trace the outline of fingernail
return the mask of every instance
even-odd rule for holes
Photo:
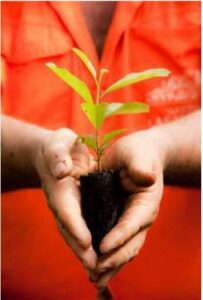
[[[67,168],[65,164],[65,162],[60,162],[58,163],[57,163],[54,169],[54,175],[56,178],[60,178],[64,176],[67,172]]]
[[[117,245],[122,238],[123,234],[117,230],[116,233],[115,231],[113,237],[109,238],[108,241],[106,241],[103,245],[101,251],[102,249],[102,253],[107,254],[108,254],[113,250],[116,248],[117,248],[118,245]]]
[[[96,266],[97,262],[97,256],[95,252],[92,247],[92,246],[88,248],[85,252],[83,256],[83,258],[88,265],[88,269],[90,270],[94,270]]]

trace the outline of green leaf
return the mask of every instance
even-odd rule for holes
[[[104,134],[103,140],[103,144],[106,144],[111,140],[121,134],[127,130],[125,129],[118,129],[113,131],[112,131],[105,135]]]
[[[87,146],[91,148],[95,151],[96,151],[96,146],[97,148],[96,143],[96,138],[97,137],[93,136],[89,135],[91,136],[79,136],[79,138],[82,142],[83,143],[87,145]]]
[[[129,102],[127,103],[112,103],[108,104],[106,111],[105,116],[106,117],[113,115],[125,114],[129,114],[140,113],[149,112],[149,105],[141,102]]]
[[[101,126],[106,116],[105,117],[107,106],[107,104],[105,103],[98,103],[100,104],[95,104],[96,120],[96,127],[98,130]]]
[[[79,49],[77,48],[72,48],[72,50],[80,59],[84,64],[91,74],[95,81],[96,83],[97,81],[97,76],[96,71],[92,63],[86,55],[86,54]]]
[[[105,103],[93,104],[95,103],[82,103],[81,106],[82,109],[85,113],[92,124],[96,129],[99,129],[101,126],[106,116],[105,117],[107,106],[107,104]]]
[[[156,69],[150,69],[143,72],[136,73],[132,73],[127,75],[113,84],[104,91],[102,95],[103,96],[109,93],[114,91],[125,87],[138,82],[148,79],[158,77],[165,77],[169,75],[170,73],[171,72],[166,69],[160,68]]]
[[[86,84],[66,69],[57,67],[55,64],[51,63],[46,63],[47,67],[52,71],[69,86],[78,94],[88,103],[93,103],[92,97],[90,92]]]
[[[86,115],[87,117],[94,127],[95,129],[96,127],[96,120],[94,103],[90,103],[91,102],[87,103],[83,103],[81,104],[81,108]]]
[[[98,151],[99,151],[100,158],[103,154],[104,156],[105,150],[111,145],[107,143],[102,145],[101,145]]]

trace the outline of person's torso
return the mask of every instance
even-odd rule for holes
[[[105,101],[123,102],[132,101],[143,101],[150,104],[150,113],[138,115],[115,117],[104,126],[103,131],[112,130],[116,128],[126,128],[128,132],[142,129],[173,120],[200,107],[200,2],[135,2],[118,2],[104,44],[100,61],[97,55],[95,46],[86,25],[84,16],[77,2],[4,2],[2,10],[2,51],[6,66],[3,90],[3,113],[53,129],[66,126],[70,127],[78,133],[87,133],[92,131],[86,118],[80,110],[80,99],[75,93],[48,70],[44,63],[51,61],[60,66],[67,68],[86,82],[94,93],[94,83],[86,70],[77,57],[71,51],[72,47],[79,47],[90,57],[97,69],[104,67],[109,68],[110,72],[103,83],[103,89],[129,72],[136,72],[152,68],[163,67],[169,69],[172,73],[169,78],[149,80],[113,93]],[[47,300],[57,299],[86,300],[94,299],[95,290],[88,281],[82,267],[58,233],[52,216],[45,204],[45,197],[41,191],[26,190],[5,194],[2,198],[2,259],[3,299],[8,300]],[[117,299],[140,300],[153,299],[196,300],[200,299],[200,191],[181,188],[166,188],[159,217],[149,234],[146,244],[137,258],[118,274],[112,284]]]
[[[6,75],[7,83],[4,89],[4,97],[3,106],[5,113],[49,127],[69,126],[80,133],[91,130],[80,109],[80,99],[72,90],[52,74],[45,65],[46,62],[51,61],[68,69],[87,83],[94,94],[95,89],[93,80],[79,60],[71,51],[72,47],[78,47],[85,51],[98,69],[102,67],[109,68],[110,72],[104,81],[103,89],[129,72],[136,72],[152,68],[164,67],[171,71],[171,76],[167,78],[149,80],[113,93],[103,100],[108,101],[143,101],[150,104],[151,110],[149,114],[117,117],[109,120],[103,131],[120,124],[131,130],[138,130],[175,119],[196,109],[200,106],[200,29],[199,6],[197,2],[192,3],[166,2],[168,3],[152,2],[117,3],[104,45],[101,59],[99,60],[91,37],[86,25],[84,17],[78,3],[48,2],[37,3],[33,2],[21,4],[14,18],[10,10],[3,14],[3,31],[2,52],[8,63],[8,71]]]

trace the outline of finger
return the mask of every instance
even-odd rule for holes
[[[116,226],[105,236],[100,245],[100,251],[103,253],[107,253],[120,246],[137,233],[142,229],[150,226],[155,219],[158,213],[158,206],[157,202],[153,201],[151,193],[144,192],[142,193],[136,194],[129,198],[129,202],[124,212],[118,222]],[[156,194],[155,197],[156,199]]]
[[[75,176],[77,178],[82,175],[89,171],[90,160],[90,156],[89,152],[87,148],[84,144],[80,143],[76,143],[76,134],[70,130],[66,129],[60,129],[53,134],[44,144],[44,150],[43,148],[44,155],[46,162],[46,164],[51,173],[54,177],[59,179],[69,175]]]
[[[83,144],[79,142],[75,143],[77,144],[74,144],[71,150],[71,156],[73,164],[73,167],[70,175],[76,178],[78,178],[82,175],[86,175],[93,170],[95,164],[93,164],[93,160],[86,146]]]
[[[130,193],[134,193],[138,190],[139,186],[135,184],[135,183],[129,175],[126,169],[124,167],[122,170],[121,168],[119,175],[121,184],[124,189],[125,190]]]
[[[111,254],[110,254],[104,259],[99,261],[97,265],[96,271],[97,273],[101,273],[113,270],[118,268],[122,266],[131,260],[136,256],[137,256],[145,241],[146,237],[147,229],[144,229],[134,236],[121,247],[116,250]]]
[[[60,142],[54,142],[48,147],[44,149],[44,155],[47,168],[49,169],[51,173],[55,178],[60,179],[70,174],[71,171],[73,167],[73,163],[71,158],[70,155],[69,150],[64,143]]]
[[[90,159],[89,172],[90,173],[97,171],[97,163],[94,157],[92,156],[90,156]]]
[[[98,280],[100,276],[100,274],[95,273],[95,269],[93,270],[87,270],[88,277],[91,283],[92,281],[93,283],[97,281],[98,281]]]
[[[72,160],[70,156],[70,150],[77,136],[74,132],[68,129],[59,129],[53,133],[45,140],[43,148],[43,153],[46,165],[51,174],[56,178],[62,178],[67,175],[69,174],[72,169]]]
[[[95,285],[98,289],[102,289],[106,287],[109,282],[112,278],[114,276],[120,271],[121,267],[119,267],[119,268],[111,270],[106,272],[100,276],[98,281],[95,284]]]
[[[53,178],[49,177],[44,184],[48,197],[48,204],[50,208],[54,213],[55,215],[62,223],[67,230],[77,241],[82,247],[87,248],[91,245],[91,235],[82,216],[81,212],[80,201],[80,193],[78,188],[74,179],[70,177],[66,177],[60,180],[56,180]]]
[[[91,246],[86,249],[82,248],[78,243],[76,239],[65,229],[61,221],[57,219],[56,218],[57,225],[59,230],[63,236],[67,244],[69,245],[80,260],[84,266],[86,268],[89,270],[94,270],[96,266],[97,262],[97,256],[92,246]]]
[[[102,163],[105,169],[111,168],[116,169],[125,168],[128,174],[132,179],[136,185],[143,186],[149,186],[153,184],[156,180],[156,176],[155,167],[151,155],[146,155],[144,149],[140,146],[137,145],[132,147],[129,146],[126,139],[123,138],[115,144],[106,156]]]
[[[129,176],[125,178],[122,178],[121,180],[121,184],[125,191],[129,192],[130,193],[134,193],[136,191],[137,187],[130,177]]]

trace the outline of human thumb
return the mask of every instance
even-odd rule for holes
[[[62,142],[57,141],[48,147],[44,152],[46,162],[47,166],[50,170],[51,173],[55,178],[60,179],[70,174],[71,170],[72,170],[73,164],[70,154],[70,150],[69,147]]]

